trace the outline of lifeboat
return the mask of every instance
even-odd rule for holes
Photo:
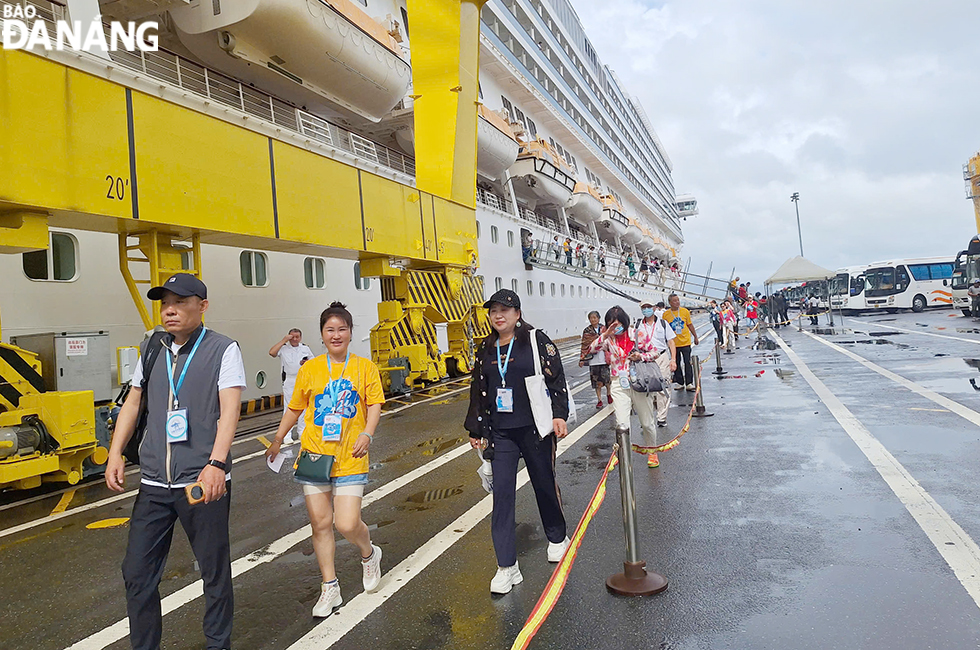
[[[549,144],[540,140],[534,140],[522,144],[517,160],[510,169],[511,180],[515,193],[528,202],[528,206],[533,210],[538,203],[565,206],[571,197],[576,184],[572,171],[567,162],[552,149]]]
[[[412,82],[411,67],[402,57],[402,49],[387,30],[349,0],[239,0],[221,3],[202,1],[169,10],[178,38],[203,63],[296,104],[312,112],[348,112],[374,122],[381,121],[408,93]]]
[[[660,238],[654,238],[654,243],[653,252],[655,256],[662,260],[665,260],[669,258],[670,254],[668,247],[665,244]]]
[[[622,207],[614,197],[607,195],[602,198],[603,206],[602,216],[596,224],[597,230],[602,238],[608,241],[615,242],[617,238],[622,238],[625,234],[629,226],[629,222],[626,216],[622,212]]]
[[[567,216],[572,218],[578,222],[584,224],[597,221],[602,217],[603,206],[599,192],[589,184],[578,182],[575,186],[573,193],[565,207]]]
[[[490,110],[481,104],[479,108],[478,133],[477,171],[480,175],[496,181],[501,175],[514,164],[517,159],[520,147],[508,122],[496,112]]]
[[[632,217],[628,217],[628,225],[625,233],[621,238],[628,244],[637,245],[643,240],[643,233],[637,220]]]
[[[643,239],[637,244],[637,248],[642,251],[648,253],[652,252],[654,248],[654,237],[648,229],[643,228]]]

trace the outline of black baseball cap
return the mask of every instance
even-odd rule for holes
[[[484,308],[489,308],[494,303],[498,303],[507,307],[512,307],[516,309],[521,309],[521,303],[518,294],[511,290],[505,289],[501,289],[493,294],[484,304]]]
[[[178,273],[171,276],[163,285],[151,288],[146,295],[151,300],[161,300],[165,291],[169,291],[179,296],[185,297],[195,295],[203,299],[207,299],[207,288],[205,284],[195,276],[187,273]]]

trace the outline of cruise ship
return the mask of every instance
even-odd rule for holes
[[[477,294],[508,287],[521,294],[526,319],[558,340],[579,335],[589,312],[621,303],[638,316],[637,301],[677,291],[696,302],[682,275],[683,220],[697,214],[696,198],[675,193],[670,159],[643,107],[613,70],[603,64],[569,0],[491,0],[480,8],[479,118],[477,136]],[[160,51],[62,55],[64,64],[158,97],[169,103],[269,137],[270,145],[282,141],[381,178],[389,178],[411,187],[415,181],[413,114],[411,2],[392,0],[100,0],[103,21],[158,21]],[[356,252],[307,245],[301,229],[292,236],[296,243],[260,249],[248,236],[174,241],[180,268],[199,269],[209,288],[208,325],[240,341],[248,374],[247,399],[279,393],[281,386],[278,362],[266,353],[290,328],[299,327],[315,351],[323,349],[317,334],[318,314],[332,300],[344,301],[355,315],[355,353],[372,355],[372,332],[391,281],[363,272]],[[146,313],[131,298],[148,265],[136,252],[142,241],[87,227],[85,220],[56,212],[50,216],[49,248],[0,257],[4,339],[17,341],[42,332],[108,333],[110,350],[135,345],[144,338]],[[34,6],[39,18],[55,23],[91,9],[96,0],[4,2],[0,6]],[[213,150],[202,165],[221,167],[221,178],[249,196],[249,170],[239,167],[240,150]],[[288,200],[301,204],[308,188],[310,218],[330,213],[329,180],[310,177]],[[128,174],[108,166],[94,173],[93,185],[111,201],[128,202]],[[140,186],[141,196],[167,191],[175,193],[173,209],[179,211],[181,194],[203,189]],[[451,348],[445,322],[422,325],[432,331],[441,351]],[[56,181],[57,165],[38,166],[37,182]],[[66,127],[37,116],[37,134]],[[641,273],[641,259],[658,260],[658,267]]]

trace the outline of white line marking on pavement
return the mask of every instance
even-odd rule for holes
[[[870,329],[879,327],[907,333],[956,340],[980,345],[980,340],[972,339],[956,336],[933,333],[929,332],[906,329],[883,324],[856,320],[852,318],[847,318],[850,322],[864,324]]]
[[[444,465],[466,454],[471,448],[468,442],[462,444],[441,456],[389,482],[366,494],[362,502],[362,510],[372,504]],[[232,562],[232,575],[233,579],[257,566],[270,562],[289,551],[293,546],[304,541],[312,535],[309,525],[282,537],[269,545]],[[128,633],[128,619],[124,618],[96,633],[71,645],[67,650],[100,650],[126,637]],[[203,580],[198,580],[161,599],[162,614],[166,615],[203,596]],[[580,392],[591,384],[586,382],[572,389],[572,395]],[[241,459],[264,455],[264,449]]]
[[[975,425],[980,426],[980,413],[973,410],[940,394],[930,390],[876,364],[857,354],[819,336],[803,331],[806,335],[858,362],[865,367],[899,384],[913,392],[955,413]]]
[[[907,509],[950,567],[976,604],[980,608],[980,548],[900,463],[843,404],[778,335],[773,334],[775,339],[816,394],[824,403],[847,434],[864,454]]]
[[[488,495],[420,547],[395,567],[385,574],[380,589],[373,593],[363,592],[343,606],[338,615],[330,617],[316,626],[302,638],[290,646],[288,650],[319,650],[329,647],[358,625],[437,559],[491,513],[492,507],[492,495]],[[579,440],[601,423],[612,411],[612,406],[606,406],[573,431],[558,445],[557,456],[561,455]],[[517,475],[517,489],[528,483],[527,469]]]

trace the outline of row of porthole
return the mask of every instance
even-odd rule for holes
[[[576,286],[571,284],[567,285],[562,284],[550,283],[550,292],[552,297],[560,297],[566,297],[566,293],[571,297],[575,297]],[[597,299],[606,297],[606,291],[595,287],[584,287],[580,285],[577,286],[579,298],[588,298]],[[526,285],[525,292],[528,297],[532,297],[535,295],[534,284],[533,280],[527,280]],[[538,289],[538,295],[542,297],[546,295],[546,282],[540,281]],[[503,289],[503,279],[497,276],[494,281],[496,291]],[[511,290],[517,293],[519,284],[517,279],[511,279]]]
[[[79,254],[77,238],[68,233],[51,231],[48,249],[23,253],[22,264],[25,275],[33,281],[74,282],[79,276]],[[244,286],[254,288],[267,287],[269,282],[268,272],[269,264],[267,255],[263,252],[246,250],[240,253],[240,266],[241,280]],[[304,278],[306,287],[310,289],[324,289],[326,285],[326,262],[324,258],[308,257],[304,259]],[[370,290],[371,278],[362,278],[360,274],[360,263],[355,261],[353,272],[355,288],[362,291]],[[193,254],[190,249],[181,253],[181,268],[188,271],[193,268]]]
[[[499,242],[499,231],[497,226],[491,224],[491,229],[490,233],[491,239],[491,243],[495,244]],[[509,247],[513,247],[515,242],[515,232],[508,230],[507,233],[507,244]],[[480,221],[477,219],[477,234],[478,238],[482,237],[482,230]]]

